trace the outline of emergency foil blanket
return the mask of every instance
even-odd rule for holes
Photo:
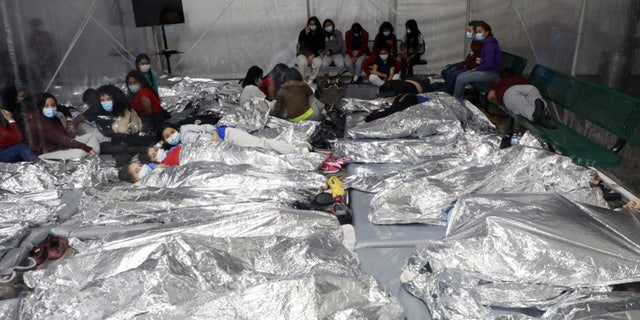
[[[361,272],[354,257],[341,243],[341,232],[336,219],[324,213],[278,209],[262,209],[218,215],[214,212],[203,222],[181,227],[168,227],[135,236],[100,242],[73,242],[77,255],[55,266],[23,275],[27,285],[34,288],[34,292],[23,300],[20,312],[23,318],[44,319],[174,319],[178,318],[201,319],[402,319],[403,309],[397,300],[384,291],[372,277]]]
[[[419,223],[441,225],[446,225],[446,208],[462,195],[476,193],[525,193],[556,192],[564,195],[573,200],[600,206],[608,207],[599,188],[593,188],[588,184],[595,172],[590,169],[573,164],[570,158],[557,155],[541,149],[517,145],[506,149],[499,150],[485,157],[467,158],[453,158],[436,161],[429,161],[402,171],[384,180],[372,188],[378,191],[372,200],[372,210],[369,215],[369,220],[375,224]]]
[[[401,279],[408,291],[426,303],[434,319],[498,319],[499,310],[509,309],[522,316],[514,319],[558,319],[559,307],[578,312],[581,297],[611,290],[609,285],[640,280],[640,221],[630,214],[577,203],[557,194],[487,194],[463,196],[452,210],[445,238],[417,246],[416,253],[407,259]],[[629,300],[617,301],[608,302],[629,306]],[[557,316],[553,317],[542,316],[547,311]],[[598,309],[606,307],[604,302]]]

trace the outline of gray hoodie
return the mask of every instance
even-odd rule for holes
[[[325,32],[325,52],[328,51],[332,54],[344,54],[344,40],[341,31],[337,30],[333,30],[330,34]]]

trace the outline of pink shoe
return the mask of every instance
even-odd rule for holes
[[[341,170],[341,166],[339,164],[332,162],[324,162],[320,167],[320,171],[327,174],[331,173],[335,173]]]
[[[347,161],[346,157],[341,157],[339,158],[333,158],[333,162],[338,163],[336,164],[342,165],[346,163]]]

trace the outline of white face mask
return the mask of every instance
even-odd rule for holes
[[[388,59],[388,55],[384,54],[386,55],[380,55],[380,58],[384,61]]]
[[[143,177],[148,175],[148,174],[152,172],[153,169],[149,166],[146,164],[142,166],[138,176],[138,179],[142,179]]]
[[[179,144],[181,139],[180,134],[179,132],[176,132],[170,136],[167,140],[167,143],[174,146]]]
[[[148,72],[150,70],[150,66],[149,64],[139,65],[139,70],[144,73]]]
[[[311,31],[315,31],[316,29],[316,25],[310,25],[309,28]]]
[[[156,159],[158,163],[163,162],[166,158],[168,154],[168,151],[164,149],[161,148],[157,150]]]
[[[331,33],[333,31],[333,27],[331,26],[327,26],[324,28],[326,32]]]

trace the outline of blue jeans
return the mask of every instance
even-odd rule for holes
[[[455,83],[455,87],[453,95],[459,99],[463,99],[465,91],[465,84],[472,82],[493,82],[499,79],[499,75],[495,72],[491,71],[466,71],[458,75]]]
[[[22,161],[37,161],[38,159],[36,156],[28,146],[27,144],[23,143],[17,144],[0,150],[0,162],[6,162],[10,163]]]
[[[443,70],[442,75],[443,75],[444,83],[442,89],[441,87],[441,91],[451,94],[453,94],[455,85],[458,75],[466,71],[468,71],[468,69],[458,69],[454,66],[453,68],[450,68]]]

